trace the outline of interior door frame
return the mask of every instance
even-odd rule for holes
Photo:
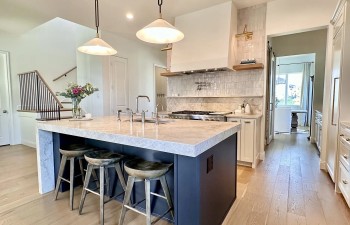
[[[276,105],[275,101],[276,97],[275,98],[276,90],[275,84],[276,80],[276,75],[277,65],[276,61],[277,59],[273,51],[270,64],[271,62],[271,70],[270,74],[271,78],[270,83],[271,87],[270,88],[270,93],[269,99],[272,94],[272,102],[269,103],[269,109],[272,114],[271,120],[269,125],[269,127],[272,122],[270,133],[268,135],[269,140],[268,143],[269,143],[274,139],[275,133],[275,128],[274,130],[275,124],[274,125],[275,117],[275,111]],[[271,106],[272,104],[272,108]],[[271,132],[271,136],[270,134]]]
[[[153,88],[154,86],[153,91],[154,106],[154,110],[156,110],[156,102],[157,98],[156,93],[156,67],[163,68],[163,69],[167,69],[167,67],[163,65],[158,64],[154,64],[153,69]]]
[[[274,84],[276,72],[276,58],[275,54],[272,50],[272,47],[269,40],[267,43],[267,72],[266,87],[267,85],[266,92],[266,96],[265,100],[266,108],[265,129],[265,138],[264,136],[265,144],[268,145],[274,138],[274,117],[275,103],[274,99],[275,93],[275,89]]]
[[[9,126],[10,131],[9,134],[9,139],[10,145],[13,145],[14,143],[14,122],[13,124],[14,119],[13,115],[12,92],[11,78],[10,59],[10,53],[6,51],[0,50],[0,54],[5,55],[6,63],[6,70],[5,83],[7,87],[7,91],[6,89],[7,94],[8,108]]]

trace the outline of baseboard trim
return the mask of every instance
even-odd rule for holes
[[[334,172],[333,172],[328,164],[326,164],[326,167],[327,171],[329,174],[333,182],[335,183],[334,174]]]
[[[265,160],[265,151],[261,152],[260,151],[259,156],[260,160]]]
[[[326,171],[327,171],[327,165],[325,161],[320,161],[320,169]]]
[[[22,143],[20,144],[34,148],[36,148],[36,143],[32,141],[30,141],[22,140]]]

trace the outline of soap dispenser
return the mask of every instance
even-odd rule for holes
[[[246,102],[245,109],[245,114],[250,114],[251,113],[251,109],[249,104],[247,103]]]

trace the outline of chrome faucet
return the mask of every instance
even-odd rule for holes
[[[121,115],[122,110],[118,110],[117,113],[117,121],[121,121],[120,115]]]
[[[129,120],[131,124],[133,121],[133,117],[134,113],[133,113],[132,109],[128,108],[125,110],[127,110],[129,115]]]
[[[136,97],[136,102],[137,108],[136,109],[136,113],[139,113],[139,98],[147,98],[148,102],[150,102],[150,100],[148,96],[144,95],[140,95]]]
[[[143,125],[145,122],[146,112],[149,110],[142,110],[141,115],[141,119]]]

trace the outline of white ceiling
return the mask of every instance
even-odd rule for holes
[[[89,27],[94,28],[94,0],[4,0],[0,0],[0,30],[7,32],[19,34],[27,31],[56,17],[60,17],[67,20]],[[158,17],[158,9],[157,0],[99,0],[100,16],[100,29],[124,36],[128,38],[135,38],[135,32]],[[229,0],[164,0],[162,9],[164,18],[173,23],[174,17],[194,11],[205,8],[228,1]],[[267,2],[272,0],[233,0],[239,9],[262,3]],[[126,13],[132,12],[135,18],[131,21],[126,20]]]

